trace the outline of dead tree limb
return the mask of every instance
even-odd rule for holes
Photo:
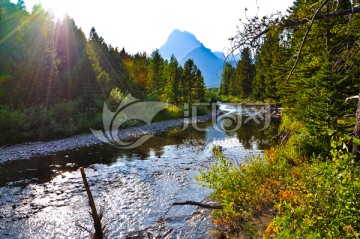
[[[351,99],[359,99],[359,95],[354,96],[348,97],[345,99],[345,103],[346,102]]]
[[[357,107],[355,119],[356,119],[356,121],[354,129],[354,136],[357,140],[358,139],[360,138],[360,98],[359,98]],[[353,143],[352,153],[357,154],[358,152],[358,145],[354,143],[354,145]],[[359,97],[360,97],[360,95],[358,96]],[[357,160],[359,160],[358,158]]]
[[[232,54],[234,51],[243,47],[247,47],[256,48],[261,46],[260,42],[263,37],[268,33],[271,28],[277,28],[294,29],[301,25],[318,20],[327,20],[345,16],[353,14],[360,13],[360,7],[356,6],[351,8],[327,13],[320,13],[320,11],[329,1],[325,0],[313,15],[308,17],[297,20],[291,19],[287,16],[285,16],[278,12],[269,16],[264,17],[263,19],[259,19],[257,16],[252,19],[248,19],[248,23],[242,22],[245,29],[241,31],[239,27],[239,33],[235,36],[228,39],[234,43],[228,56]]]
[[[93,236],[94,239],[103,239],[104,237],[103,228],[101,224],[101,220],[97,212],[95,204],[89,185],[87,181],[86,175],[84,170],[81,166],[80,170],[85,188],[88,196],[90,208],[91,208],[91,215],[93,219],[94,224],[95,232]]]
[[[175,202],[171,204],[172,206],[185,205],[198,206],[202,208],[211,209],[223,209],[223,206],[219,205],[215,205],[205,204],[199,202],[191,201],[185,201],[183,202]]]
[[[310,23],[304,36],[302,40],[301,44],[299,48],[298,54],[297,54],[295,62],[289,73],[289,74],[285,82],[287,83],[288,81],[292,75],[299,61],[301,53],[306,41],[308,35],[316,19],[316,18],[321,10],[329,1],[330,0],[325,0],[319,7],[313,15],[311,19]]]

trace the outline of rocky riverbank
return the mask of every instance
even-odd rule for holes
[[[17,160],[24,160],[39,156],[44,156],[56,153],[62,151],[75,149],[94,145],[103,143],[92,134],[83,134],[64,139],[45,142],[28,143],[4,148],[0,149],[0,164],[8,161]],[[124,141],[146,135],[152,134],[154,135],[164,133],[173,128],[184,125],[184,119],[176,119],[160,122],[156,122],[149,125],[143,125],[121,129],[119,132],[119,136],[120,140]],[[210,114],[208,115],[196,117],[198,118],[192,121],[193,123],[208,120],[213,116]]]

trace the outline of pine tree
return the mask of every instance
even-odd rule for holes
[[[221,84],[219,90],[219,94],[221,95],[225,95],[225,96],[229,95],[230,91],[230,88],[234,86],[231,85],[231,80],[233,76],[234,72],[234,68],[230,63],[226,62],[223,69],[222,74]]]
[[[167,102],[173,103],[175,104],[179,103],[179,101],[181,97],[180,84],[180,80],[182,72],[182,69],[174,55],[172,55],[168,64],[166,64],[164,71],[164,76],[166,81],[163,95],[163,99]]]
[[[299,62],[295,71],[289,82],[292,87],[287,89],[287,96],[283,97],[283,102],[287,105],[291,106],[293,114],[306,124],[312,133],[318,133],[325,132],[329,129],[335,129],[340,130],[345,127],[339,125],[339,120],[343,119],[343,115],[350,110],[350,106],[344,103],[345,98],[349,95],[357,94],[359,83],[354,77],[357,73],[352,74],[352,70],[341,73],[334,67],[344,66],[344,62],[339,61],[341,57],[344,46],[350,45],[352,40],[351,33],[347,30],[349,22],[346,18],[340,18],[324,20],[315,22],[307,38],[307,42],[304,46]],[[309,6],[309,2],[297,1],[293,13],[295,18],[299,18],[307,14]],[[299,45],[306,29],[306,26],[301,26],[293,32],[291,45],[296,49]],[[340,10],[339,6],[345,6],[349,5],[349,1],[341,1],[337,10]],[[325,13],[332,7],[336,7],[330,5],[324,8],[323,13]],[[313,1],[314,5],[318,2]]]
[[[59,101],[58,78],[58,70],[59,60],[56,53],[54,43],[54,22],[52,16],[43,9],[41,5],[35,5],[31,14],[28,27],[25,32],[24,43],[26,49],[31,49],[31,54],[27,54],[23,61],[24,64],[20,66],[19,71],[21,82],[21,94],[25,105],[29,105],[40,104],[48,106]]]
[[[239,60],[235,70],[233,82],[234,84],[233,86],[235,91],[239,97],[243,98],[247,98],[251,95],[252,91],[252,83],[254,78],[255,72],[253,61],[251,58],[252,57],[249,48],[244,48],[241,54],[241,59]]]
[[[198,103],[200,102],[204,102],[205,100],[206,87],[205,86],[204,79],[200,70],[198,69],[196,72],[194,87],[194,102]]]
[[[165,64],[164,60],[161,56],[158,49],[152,53],[150,57],[150,61],[148,71],[148,89],[150,92],[154,90],[158,93],[156,94],[161,94],[164,86],[164,64]]]
[[[86,39],[84,34],[81,29],[77,27],[74,20],[68,16],[65,16],[63,20],[56,23],[55,32],[55,39],[54,37],[56,51],[57,55],[60,60],[60,62],[58,66],[61,95],[61,99],[72,100],[76,99],[78,95],[78,90],[82,85],[82,81],[92,76],[89,75],[84,75],[80,73],[83,71],[87,71],[82,64],[81,69],[80,67],[83,56],[87,58],[86,47]],[[87,67],[91,67],[90,63]]]
[[[193,59],[189,59],[185,62],[184,67],[181,79],[181,84],[183,95],[183,102],[185,102],[191,104],[196,102],[200,102],[205,96],[205,86],[203,77],[201,72],[194,63]]]
[[[280,97],[278,91],[278,87],[282,80],[283,82],[283,73],[280,69],[284,69],[284,61],[282,55],[285,52],[281,51],[280,40],[279,34],[275,30],[270,30],[267,34],[265,39],[257,55],[255,63],[256,73],[253,81],[252,92],[252,98],[259,100],[270,100],[279,101]]]

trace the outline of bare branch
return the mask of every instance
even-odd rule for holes
[[[321,10],[329,1],[330,0],[325,0],[319,7],[314,14],[311,19],[310,23],[304,36],[300,46],[299,49],[295,62],[293,66],[290,71],[290,72],[285,82],[286,83],[287,83],[296,67],[299,61],[301,53],[306,41],[308,35],[312,27],[314,22],[315,22],[317,16]]]
[[[348,97],[345,99],[345,103],[346,102],[351,99],[359,99],[359,95],[354,96]]]
[[[203,208],[212,209],[222,209],[224,208],[220,205],[216,205],[204,204],[199,202],[191,201],[186,201],[182,202],[176,202],[172,203],[172,206],[181,205],[187,205],[198,206]]]
[[[327,20],[331,18],[335,18],[344,16],[352,14],[360,13],[360,7],[355,7],[348,9],[337,11],[329,13],[325,13],[319,14],[322,7],[329,1],[327,0],[322,3],[322,5],[317,10],[315,14],[311,17],[304,18],[297,21],[290,19],[279,12],[265,16],[260,19],[256,16],[251,19],[247,19],[247,23],[241,21],[241,25],[243,29],[238,28],[238,34],[235,36],[230,38],[231,44],[232,44],[231,51],[228,55],[243,47],[257,48],[261,46],[262,40],[272,27],[273,28],[282,27],[288,29],[294,29],[301,25],[318,20]]]

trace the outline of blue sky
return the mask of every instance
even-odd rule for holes
[[[81,27],[87,36],[92,26],[95,27],[99,35],[103,37],[107,43],[120,48],[124,47],[128,52],[133,53],[145,51],[149,54],[155,49],[161,47],[165,42],[168,36],[174,29],[185,30],[194,34],[206,47],[210,48],[214,51],[226,51],[229,46],[228,38],[236,34],[236,26],[239,22],[239,18],[245,19],[245,7],[249,9],[247,15],[251,16],[255,15],[259,8],[259,15],[261,16],[279,10],[283,12],[293,3],[293,0],[256,0],[251,1],[237,0],[153,0],[100,0],[40,0],[46,10],[51,8],[56,17],[61,18],[66,12],[75,19],[76,24]],[[33,5],[39,2],[39,0],[25,0],[26,8],[31,11]]]

